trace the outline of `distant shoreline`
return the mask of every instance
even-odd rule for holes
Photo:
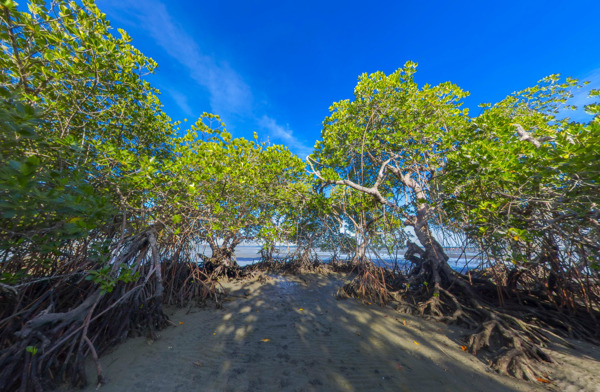
[[[479,267],[479,260],[473,250],[464,253],[460,251],[446,251],[450,259],[449,263],[452,268],[458,271],[464,270],[465,271]],[[238,265],[242,267],[256,263],[260,261],[260,246],[252,244],[240,244],[235,249],[235,254]],[[379,253],[384,262],[375,255],[371,254],[372,260],[377,264],[382,266],[393,267],[395,260],[402,267],[411,265],[411,263],[402,258],[404,251],[399,251],[397,258],[383,253]],[[297,245],[280,245],[275,248],[280,251],[275,256],[281,259],[292,253],[287,250],[291,251],[297,249]],[[323,251],[316,251],[316,254],[323,263],[328,263],[333,256],[333,252]],[[209,246],[207,246],[204,253],[207,257],[211,254]],[[348,258],[347,254],[337,255],[342,258]],[[455,247],[449,247],[444,249],[452,250],[459,249]],[[465,268],[468,260],[469,267]]]

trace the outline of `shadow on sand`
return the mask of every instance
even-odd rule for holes
[[[541,386],[497,375],[489,371],[479,359],[461,350],[458,336],[464,331],[450,326],[400,314],[392,309],[362,303],[354,299],[336,300],[335,293],[347,277],[342,274],[321,275],[309,274],[298,276],[274,276],[265,283],[247,282],[226,285],[228,296],[222,309],[209,308],[173,311],[170,316],[176,326],[162,331],[160,339],[154,342],[139,338],[129,340],[102,358],[107,384],[101,387],[101,391],[336,391],[520,391],[542,390]],[[95,373],[89,369],[89,380],[94,379]],[[87,390],[94,390],[96,386],[90,385]]]

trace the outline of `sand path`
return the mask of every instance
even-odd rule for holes
[[[171,311],[170,318],[177,326],[164,329],[159,340],[150,342],[143,338],[130,339],[101,359],[107,383],[100,391],[393,391],[520,391],[557,390],[585,390],[600,385],[597,357],[576,358],[564,356],[575,361],[574,366],[581,366],[582,359],[586,361],[581,373],[569,376],[580,381],[566,381],[566,374],[557,385],[543,386],[496,375],[476,357],[461,350],[458,338],[463,331],[458,328],[399,314],[392,309],[363,304],[356,300],[336,300],[334,296],[346,275],[334,274],[327,276],[312,274],[299,276],[274,277],[265,283],[253,282],[227,284],[228,300],[220,310],[210,308]],[[96,377],[92,367],[88,372],[90,378]],[[91,384],[87,391],[96,390]]]

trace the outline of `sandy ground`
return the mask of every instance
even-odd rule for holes
[[[392,309],[362,303],[356,300],[335,300],[335,292],[347,276],[339,274],[326,276],[309,274],[300,276],[277,276],[265,283],[249,282],[224,285],[229,295],[223,309],[197,308],[170,311],[170,318],[177,326],[162,330],[159,340],[152,342],[142,338],[130,339],[100,359],[107,383],[99,389],[104,392],[119,391],[412,391],[600,391],[600,348],[576,342],[577,351],[555,346],[552,353],[559,362],[550,375],[552,384],[529,383],[496,374],[478,357],[462,351],[459,338],[465,332],[459,328],[399,314]],[[94,391],[95,371],[91,363],[88,372],[91,384],[86,391]]]

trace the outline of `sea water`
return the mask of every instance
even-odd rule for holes
[[[464,271],[479,267],[482,261],[476,252],[471,251],[463,252],[453,249],[447,252],[450,267],[457,271]],[[246,266],[260,261],[260,251],[261,247],[256,245],[238,245],[235,250],[235,254],[237,262],[240,266]],[[404,250],[395,255],[390,255],[385,253],[369,254],[370,259],[380,266],[392,267],[396,265],[402,269],[409,267],[410,263],[403,258]],[[283,246],[276,247],[276,252],[272,255],[277,258],[283,258],[294,253],[298,248],[295,246]],[[319,251],[317,249],[316,253],[319,259],[325,263],[329,262],[333,256],[333,252]],[[337,255],[342,259],[347,258],[347,255]],[[210,255],[210,248],[207,253]]]

